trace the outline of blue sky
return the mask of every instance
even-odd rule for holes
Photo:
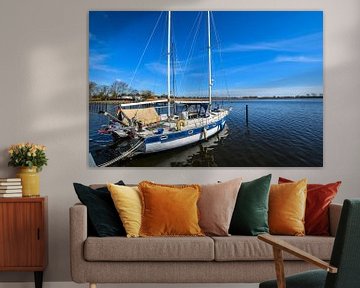
[[[215,96],[255,96],[268,96],[303,95],[307,93],[323,93],[323,13],[318,11],[215,11],[212,14],[212,41],[214,92]],[[90,11],[89,16],[89,80],[101,84],[109,85],[116,80],[124,81],[139,91],[149,89],[158,94],[166,94],[167,11]],[[175,80],[175,94],[181,96],[207,96],[207,43],[206,12],[181,12],[173,11],[172,16],[172,35],[174,67],[176,75]]]

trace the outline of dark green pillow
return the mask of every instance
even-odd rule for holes
[[[95,189],[89,187],[78,183],[73,183],[76,193],[79,199],[87,208],[89,228],[89,235],[94,234],[94,236],[104,237],[109,236],[126,236],[126,233],[121,221],[118,213],[115,207],[110,193],[106,187]],[[124,185],[123,181],[119,181],[116,185]]]
[[[255,236],[262,233],[269,233],[268,220],[268,207],[269,191],[271,179],[271,174],[267,175],[249,182],[242,182],[237,198],[229,229],[229,233],[233,235],[251,235]]]

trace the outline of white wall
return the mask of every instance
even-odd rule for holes
[[[299,1],[281,0],[176,0],[172,1],[160,0],[145,1],[133,0],[101,0],[96,1],[48,0],[0,0],[0,177],[13,176],[16,170],[7,167],[6,148],[11,144],[24,141],[34,141],[48,146],[49,165],[41,174],[41,194],[49,196],[49,265],[45,275],[45,281],[69,281],[68,208],[77,200],[71,182],[96,183],[123,179],[129,183],[135,183],[144,178],[161,182],[213,182],[219,179],[224,180],[241,175],[249,179],[271,172],[276,180],[279,175],[294,178],[308,177],[311,182],[323,183],[340,179],[344,182],[336,201],[342,201],[345,197],[360,197],[360,112],[360,52],[360,0],[339,1],[335,0]],[[324,168],[176,168],[113,168],[103,169],[89,168],[87,156],[88,146],[87,64],[88,10],[170,10],[324,10],[324,96]],[[33,280],[29,273],[0,273],[0,282]]]

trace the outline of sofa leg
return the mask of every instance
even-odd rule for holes
[[[96,288],[96,284],[94,283],[89,283],[89,288]]]

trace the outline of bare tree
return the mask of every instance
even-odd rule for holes
[[[111,95],[113,98],[117,98],[122,95],[126,95],[128,94],[130,89],[128,84],[122,81],[116,80],[116,81],[112,83],[111,88],[110,86]]]
[[[98,95],[97,86],[98,86],[97,83],[96,83],[92,81],[90,81],[89,84],[89,95],[90,97],[94,97],[98,96],[97,93]]]

